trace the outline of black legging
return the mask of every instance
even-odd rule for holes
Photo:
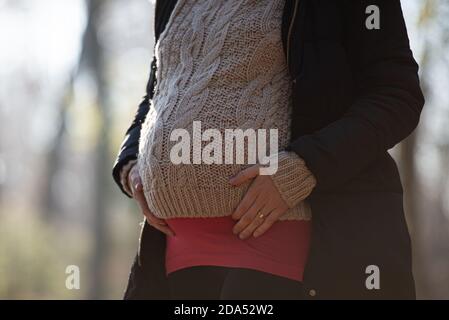
[[[249,300],[253,299],[266,300],[294,300],[301,299],[302,295],[302,283],[297,281],[263,272],[249,269],[239,268],[232,268],[217,266],[195,266],[176,271],[169,274],[168,279],[169,286],[172,299],[187,300],[191,299],[198,300]]]

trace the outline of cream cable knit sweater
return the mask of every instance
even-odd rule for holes
[[[249,187],[249,183],[239,187],[232,187],[227,179],[250,165],[231,164],[184,164],[174,165],[169,158],[171,148],[176,142],[170,142],[170,134],[174,129],[183,128],[192,134],[192,121],[201,121],[202,131],[210,128],[223,130],[229,128],[278,129],[280,151],[286,147],[290,138],[291,85],[283,50],[281,36],[281,23],[284,0],[178,0],[165,29],[156,45],[157,71],[157,82],[151,108],[142,127],[138,161],[139,171],[150,210],[158,217],[164,218],[181,217],[213,217],[230,215],[237,206]],[[279,169],[272,178],[290,208],[280,219],[311,219],[310,207],[303,199],[310,193],[316,182],[302,160],[296,154],[283,151],[279,155]]]

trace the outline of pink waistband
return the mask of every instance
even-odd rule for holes
[[[243,241],[231,232],[236,222],[230,216],[214,218],[175,218],[166,220],[176,235],[172,237],[167,237],[166,260],[166,271],[167,275],[172,272],[187,267],[201,265],[211,265],[232,267],[249,268],[285,277],[299,281],[303,280],[303,273],[309,249],[310,233],[310,221],[299,220],[289,221],[278,221],[264,234],[257,238],[251,237]]]

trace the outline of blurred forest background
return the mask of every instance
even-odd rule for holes
[[[121,299],[137,244],[141,217],[134,202],[122,195],[111,179],[111,169],[120,143],[144,92],[153,48],[153,26],[154,0],[0,0],[0,299]],[[414,54],[421,65],[422,84],[427,100],[419,128],[404,142],[391,151],[400,166],[402,179],[405,186],[407,218],[414,243],[414,268],[419,298],[449,299],[449,89],[449,0],[402,0]],[[81,290],[68,290],[65,286],[67,265],[78,265],[81,271]]]

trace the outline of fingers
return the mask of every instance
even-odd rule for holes
[[[169,236],[173,236],[175,235],[173,231],[173,230],[169,229],[171,228],[167,226],[169,225],[162,226],[164,225],[159,225],[150,223],[147,216],[145,216],[147,220],[148,223],[153,227],[165,234]]]
[[[231,185],[238,186],[248,181],[249,180],[254,178],[259,175],[259,165],[254,165],[250,167],[243,170],[233,177],[228,180]]]
[[[288,206],[287,206],[269,177],[262,176],[258,176],[252,183],[244,197],[232,215],[232,218],[238,221],[233,229],[233,233],[238,235],[240,239],[245,239],[251,236],[258,237],[265,233],[288,209]],[[249,176],[247,172],[245,176]]]
[[[251,186],[250,186],[245,195],[232,215],[233,220],[238,220],[242,218],[242,217],[249,209],[254,203],[256,201],[258,193],[257,184],[255,180]]]
[[[142,189],[143,188],[137,188],[134,193],[134,197],[138,203],[142,213],[145,216],[148,223],[157,229],[170,236],[174,236],[174,232],[169,228],[165,221],[154,216],[149,209],[144,195]]]
[[[137,202],[140,208],[141,212],[146,218],[147,222],[154,227],[164,233],[170,236],[174,236],[174,232],[170,229],[164,220],[158,218],[152,214],[148,207],[143,190],[143,185],[142,185],[140,177],[133,169],[131,173],[130,171],[131,188],[133,195],[133,197]]]
[[[136,200],[141,210],[142,214],[144,214],[150,224],[166,225],[165,221],[154,216],[150,211],[146,202],[146,200],[143,192],[141,187],[136,188],[138,189],[134,189],[134,192],[133,192],[135,200]]]
[[[248,225],[240,232],[239,237],[242,239],[246,239],[251,236],[258,227],[261,226],[270,214],[270,212],[274,210],[269,208],[270,207],[265,206],[257,212],[250,224]]]
[[[264,204],[262,197],[258,196],[251,207],[248,209],[236,224],[233,229],[233,234],[238,234],[241,239],[242,237],[247,234],[241,234],[241,232],[247,228],[253,221],[260,210],[263,208]]]
[[[272,227],[273,225],[279,218],[284,212],[283,210],[274,210],[269,214],[264,219],[263,223],[262,223],[257,227],[253,233],[253,236],[256,238],[262,235]]]

